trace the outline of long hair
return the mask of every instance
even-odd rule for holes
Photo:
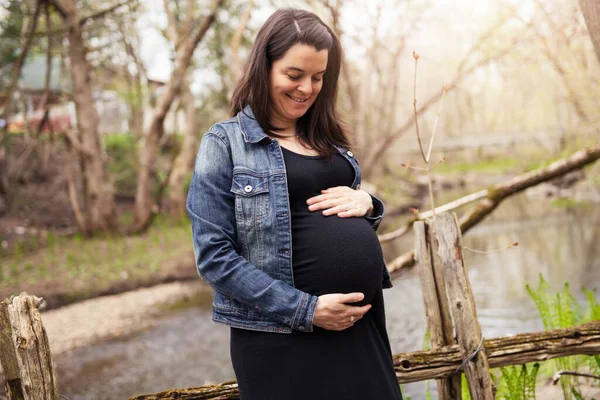
[[[274,125],[270,117],[270,73],[273,63],[283,57],[289,48],[298,43],[313,46],[318,51],[328,49],[328,62],[323,78],[323,85],[314,103],[302,117],[298,119],[296,126],[297,133],[303,141],[322,155],[332,155],[335,151],[331,144],[350,148],[351,146],[336,109],[336,101],[342,54],[341,44],[333,31],[314,14],[307,11],[287,8],[276,11],[267,20],[259,31],[244,69],[244,73],[234,91],[230,106],[233,117],[249,104],[257,121],[264,131],[275,137],[282,137],[274,132],[283,129]]]

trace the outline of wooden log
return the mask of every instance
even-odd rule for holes
[[[424,305],[431,341],[431,348],[435,349],[454,344],[453,339],[452,324],[450,319],[448,302],[446,296],[445,282],[440,263],[436,255],[431,252],[431,226],[420,221],[415,223],[413,227],[415,236],[415,259],[419,273],[423,295]],[[453,377],[437,380],[439,400],[459,400],[461,393],[460,374]],[[434,265],[438,266],[438,274],[434,272]]]
[[[18,296],[12,296],[6,307],[10,324],[12,345],[15,350],[15,356],[17,361],[20,378],[20,383],[24,400],[59,400],[59,394],[47,336],[38,308],[43,300],[23,292]]]
[[[455,214],[445,213],[438,216],[435,220],[435,231],[436,248],[432,250],[440,256],[446,281],[449,301],[456,330],[457,339],[461,349],[461,355],[466,364],[464,366],[465,373],[469,387],[471,398],[485,400],[494,400],[495,389],[491,377],[485,349],[481,349],[482,337],[471,286],[464,265],[460,229]]]
[[[576,355],[595,355],[600,354],[600,321],[594,321],[579,326],[532,333],[525,333],[509,336],[484,340],[483,345],[487,351],[490,368],[496,368]],[[394,367],[399,383],[403,384],[432,379],[446,378],[455,372],[462,362],[460,346],[456,344],[438,349],[424,350],[394,355]],[[132,397],[127,400],[165,400],[169,399],[206,400],[240,399],[237,385],[233,380],[220,384],[184,389],[174,389],[152,394],[143,394]]]
[[[210,400],[220,400],[239,399],[239,393],[238,386],[236,381],[230,381],[213,385],[207,385],[202,387],[183,389],[174,389],[152,394],[145,394],[131,397],[127,400]]]
[[[491,368],[522,364],[576,355],[595,355],[600,354],[600,321],[593,321],[576,327],[564,328],[532,333],[525,333],[509,336],[484,340],[483,346],[486,350],[489,364]],[[408,383],[449,376],[456,371],[462,362],[459,344],[440,349],[419,351],[394,355],[394,367],[400,383]]]
[[[21,384],[21,380],[15,347],[12,340],[11,325],[8,311],[9,299],[0,302],[0,369],[4,375],[4,381],[5,391],[8,399],[12,400],[14,399],[23,400],[24,396]]]

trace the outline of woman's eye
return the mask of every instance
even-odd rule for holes
[[[314,83],[315,82],[319,82],[322,81],[322,78],[313,78]]]
[[[288,75],[288,76],[291,80],[295,80],[299,79],[299,76],[294,76]]]

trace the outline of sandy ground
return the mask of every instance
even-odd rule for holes
[[[197,281],[169,283],[114,295],[98,297],[56,309],[41,313],[42,319],[47,332],[53,356],[58,355],[68,350],[87,345],[102,340],[122,337],[152,327],[156,322],[155,314],[160,313],[159,307],[188,299],[195,296],[202,291],[209,291],[209,287],[199,279]]]

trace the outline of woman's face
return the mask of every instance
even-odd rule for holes
[[[288,49],[284,56],[273,63],[270,73],[270,93],[271,105],[270,116],[274,124],[279,127],[285,128],[304,115],[314,102],[323,85],[323,76],[327,67],[328,53],[326,49],[319,51],[309,45],[297,43]]]

